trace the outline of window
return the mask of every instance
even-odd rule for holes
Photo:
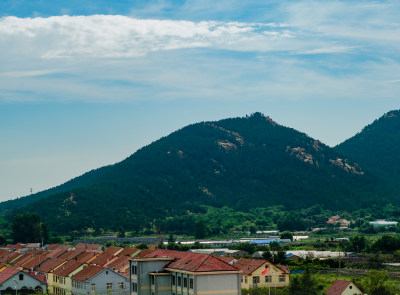
[[[151,276],[151,284],[154,285],[155,283],[155,276],[153,276],[155,275]]]
[[[91,290],[94,291],[95,291],[95,284],[91,284]]]
[[[192,289],[193,289],[193,278],[190,278],[189,281],[189,288]]]
[[[118,285],[119,290],[120,289],[124,289],[124,282],[119,282]]]
[[[265,276],[265,282],[267,283],[271,283],[272,281],[272,277],[270,276]]]
[[[248,283],[248,279],[246,275],[245,280],[246,285]]]
[[[176,285],[181,286],[182,282],[181,284],[181,276],[178,276],[177,280],[178,278],[178,284]]]
[[[175,274],[172,274],[172,285],[175,285],[176,283],[176,278]]]
[[[186,276],[183,280],[183,286],[186,287],[187,287],[187,280]]]
[[[256,284],[260,282],[260,280],[259,276],[254,276],[253,279],[253,283]]]
[[[136,265],[132,265],[132,274],[137,274],[137,266]]]
[[[111,290],[112,288],[112,283],[106,283],[106,288],[107,290]]]
[[[24,275],[23,274],[19,274],[19,280],[23,280],[24,279]]]
[[[279,278],[279,282],[285,282],[285,276],[284,275],[280,275]]]
[[[138,288],[138,287],[137,283],[132,283],[132,288],[133,292],[137,292]]]
[[[43,289],[39,286],[38,285],[35,289],[35,293],[42,293],[43,291]]]
[[[107,269],[105,273],[106,273],[106,274],[107,276],[109,272],[108,271]]]

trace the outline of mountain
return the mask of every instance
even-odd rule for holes
[[[135,229],[154,228],[155,224],[181,216],[194,216],[204,214],[206,206],[216,208],[228,207],[235,211],[247,212],[252,209],[281,205],[284,210],[297,210],[311,207],[316,204],[332,210],[353,210],[390,199],[379,179],[362,166],[350,161],[335,150],[301,132],[280,125],[260,113],[255,113],[250,116],[193,124],[164,137],[141,149],[120,163],[90,172],[52,191],[56,194],[35,196],[41,199],[15,210],[13,214],[25,212],[37,212],[52,229],[59,232],[67,232],[89,227],[108,229],[115,229],[121,226],[127,229]],[[30,197],[29,202],[33,201],[36,197]]]
[[[334,148],[339,152],[345,154],[352,159],[378,176],[392,183],[397,191],[400,192],[400,154],[399,150],[400,146],[400,110],[395,110],[387,113],[383,116],[364,128],[361,132],[337,146]]]

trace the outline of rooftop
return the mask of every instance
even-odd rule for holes
[[[105,268],[100,266],[94,265],[89,265],[71,277],[72,280],[80,281],[84,281],[85,282],[99,273],[105,269]]]
[[[188,271],[193,272],[205,272],[228,271],[238,271],[237,268],[214,256],[209,255],[205,254],[201,254],[188,252],[176,251],[171,250],[157,249],[144,256],[144,258],[162,258],[166,257],[175,258],[175,259],[166,265],[166,268]]]

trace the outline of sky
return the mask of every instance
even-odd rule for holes
[[[1,0],[0,8],[0,201],[16,198],[56,186],[93,169],[119,162],[140,148],[189,124],[232,117],[240,117],[259,111],[282,125],[294,128],[333,147],[351,137],[388,111],[400,108],[400,3],[396,1],[347,1],[171,0],[126,1],[84,0]]]

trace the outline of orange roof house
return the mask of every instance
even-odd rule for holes
[[[276,265],[266,260],[241,258],[237,261],[233,265],[242,271],[242,288],[247,289],[257,287],[284,287],[289,285],[289,276],[290,272],[288,268]]]

